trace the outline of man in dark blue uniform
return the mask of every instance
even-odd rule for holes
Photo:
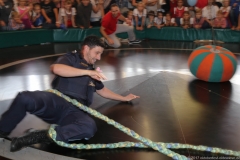
[[[94,135],[97,129],[95,122],[90,116],[62,98],[52,93],[43,91],[33,91],[35,92],[25,91],[18,94],[14,100],[8,111],[3,114],[0,123],[0,137],[6,138],[10,133],[25,116],[27,111],[28,112],[35,115],[50,124],[59,124],[55,129],[57,133],[56,140],[66,142],[73,140],[88,139]],[[132,94],[126,96],[122,96],[111,91],[104,86],[101,80],[106,78],[100,72],[94,69],[93,64],[100,59],[104,49],[104,44],[97,36],[89,36],[84,41],[80,53],[68,53],[58,59],[51,67],[52,72],[57,75],[56,76],[52,84],[54,89],[58,90],[64,94],[79,101],[81,103],[88,106],[92,104],[93,95],[95,91],[102,97],[121,101],[130,101],[139,97]],[[47,130],[41,130],[32,132],[25,136],[12,139],[10,151],[14,152],[32,144],[52,142],[48,135]]]

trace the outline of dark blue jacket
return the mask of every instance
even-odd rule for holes
[[[93,79],[89,76],[68,77],[63,77],[56,75],[52,83],[52,87],[65,94],[77,100],[83,104],[88,106],[91,105],[93,99],[93,95],[96,90],[101,90],[104,86],[102,82]],[[81,69],[91,70],[95,70],[94,69],[93,65],[88,64],[84,58],[83,60],[83,58],[79,52],[73,53],[75,52],[70,52],[58,58],[58,60],[54,63],[57,64],[64,64],[73,67]]]

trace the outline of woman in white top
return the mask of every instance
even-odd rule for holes
[[[76,10],[73,6],[72,8],[72,2],[71,0],[67,0],[66,2],[65,0],[64,7],[65,8],[60,8],[59,13],[60,18],[59,18],[61,22],[60,22],[62,26],[65,26],[62,28],[77,27],[75,23],[75,20]]]
[[[95,11],[93,10],[92,9],[91,16],[90,22],[91,26],[98,27],[96,26],[101,26],[101,20],[105,13],[104,14],[103,0],[99,0],[96,4],[96,1],[94,0],[90,0],[92,5],[94,5],[92,6],[97,9]]]
[[[136,30],[143,30],[144,28],[146,18],[147,12],[147,11],[144,7],[144,6],[143,2],[139,2],[137,6],[138,7],[134,9],[133,12],[134,20],[136,28]]]

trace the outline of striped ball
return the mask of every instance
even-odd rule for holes
[[[190,56],[188,60],[188,65],[190,70],[192,74],[201,80],[203,80],[209,82],[221,82],[228,81],[231,79],[235,72],[237,67],[237,62],[236,58],[233,53],[226,49],[219,46],[207,45],[198,48],[193,51]]]

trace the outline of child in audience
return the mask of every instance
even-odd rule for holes
[[[99,27],[101,26],[101,20],[104,15],[105,15],[104,8],[103,6],[104,2],[103,0],[90,0],[93,6],[93,8],[97,8],[95,9],[99,11],[94,11],[94,9],[92,10],[91,15],[90,21],[90,25],[94,27],[94,26]]]
[[[154,11],[149,11],[148,14],[148,18],[146,20],[146,27],[149,28],[155,27],[154,20],[155,15]]]
[[[200,9],[199,9],[197,10],[196,11],[196,15],[194,21],[193,26],[195,29],[199,29],[203,27],[202,26],[205,20],[202,16],[202,13]]]
[[[230,5],[229,7],[230,1],[228,0],[224,0],[223,3],[222,7],[220,9],[222,12],[227,21],[227,27],[230,28],[231,27],[231,23],[229,15],[231,9]]]
[[[34,11],[32,16],[32,20],[34,27],[41,28],[42,28],[42,24],[44,23],[44,18],[41,13],[41,8],[40,4],[36,3],[35,5],[34,3],[33,9],[34,7]]]
[[[169,12],[170,13],[166,13],[165,20],[164,19],[165,26],[177,26],[176,21],[175,23],[175,18],[173,18],[171,17],[171,13]]]
[[[183,18],[180,19],[180,21],[182,28],[186,29],[191,28],[192,28],[193,24],[194,18],[192,18],[190,17],[190,13],[187,11],[185,11],[183,15]]]
[[[225,17],[224,16],[223,12],[220,10],[217,12],[217,16],[214,21],[213,26],[213,27],[218,28],[226,28],[227,26],[227,21]]]
[[[170,12],[172,17],[175,18],[174,9],[176,6],[177,8],[177,0],[170,0]]]
[[[25,29],[28,29],[35,28],[32,24],[30,20],[30,13],[32,9],[32,5],[26,6],[27,2],[26,0],[19,0],[19,7],[18,5],[17,10],[20,16],[21,21],[22,21],[25,27]]]
[[[75,24],[75,20],[76,10],[73,6],[72,8],[72,1],[70,0],[66,0],[64,4],[64,8],[60,8],[59,13],[61,25],[64,25],[64,28],[74,27],[78,27]]]
[[[164,19],[163,12],[159,11],[157,13],[157,17],[154,18],[154,25],[159,29],[161,29],[164,25]]]
[[[190,6],[189,8],[188,6],[189,13],[191,18],[195,18],[195,7],[194,6]]]
[[[18,12],[15,11],[11,13],[11,18],[9,20],[8,29],[11,30],[20,30],[24,29],[24,25],[20,18],[20,16]]]
[[[134,23],[136,27],[136,30],[142,30],[144,29],[145,21],[147,13],[146,8],[145,10],[143,2],[139,2],[137,6],[138,7],[133,10],[134,22],[136,23]]]
[[[154,19],[155,15],[154,11],[149,11],[148,14],[148,18],[146,20],[146,24],[147,28],[150,28],[155,27]]]
[[[44,15],[45,21],[43,25],[43,28],[51,29],[58,28],[60,27],[60,23],[59,19],[58,10],[55,4],[50,0],[45,0],[41,2],[41,10],[43,17]]]
[[[134,22],[133,11],[131,11],[131,10],[127,12],[127,15],[126,22],[122,23],[130,26],[134,26]]]
[[[93,3],[90,3],[90,0],[80,0],[82,1],[78,4],[77,9],[76,22],[77,24],[81,29],[85,29],[92,28],[92,26],[90,24],[91,13],[93,10],[96,14],[98,12],[100,8],[99,7],[101,6],[95,6],[91,4]]]
[[[183,5],[183,1],[182,0],[178,0],[177,5],[178,6],[174,8],[174,13],[175,17],[174,15],[177,25],[180,26],[180,19],[183,18],[183,15],[185,11],[188,11],[188,8],[184,6]]]

